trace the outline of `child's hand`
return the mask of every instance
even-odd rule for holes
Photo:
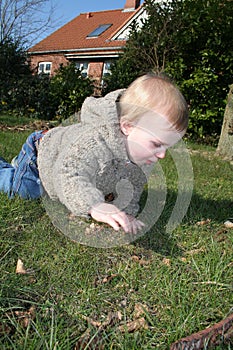
[[[138,230],[140,230],[144,225],[142,222],[136,219],[132,216],[131,215],[127,215],[125,212],[121,211],[115,206],[111,204],[105,203],[99,203],[90,209],[89,213],[92,217],[94,219],[97,221],[106,223],[110,225],[113,229],[117,231],[122,227],[124,231],[128,233],[132,233],[136,234]]]

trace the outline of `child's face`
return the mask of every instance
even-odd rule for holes
[[[125,134],[126,138],[126,145],[130,159],[135,163],[139,165],[156,163],[160,159],[164,158],[166,153],[167,149],[177,143],[184,135],[185,131],[179,132],[173,128],[167,118],[154,112],[151,111],[146,113],[135,123],[130,123],[124,120],[121,124],[121,131]]]

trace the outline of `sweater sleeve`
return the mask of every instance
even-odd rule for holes
[[[65,150],[60,155],[54,167],[54,179],[56,179],[54,186],[58,198],[74,215],[88,217],[88,212],[91,207],[96,204],[104,201],[104,195],[96,186],[96,175],[99,167],[97,154],[99,155],[98,149],[99,147],[92,142],[90,145],[86,144],[82,150],[77,150],[77,145],[73,145],[69,150]],[[87,154],[84,153],[86,149]]]
[[[140,208],[139,204],[141,196],[147,182],[147,179],[141,168],[134,165],[133,168],[134,168],[129,178],[129,182],[131,186],[127,186],[127,182],[125,188],[122,185],[121,188],[119,199],[125,196],[125,195],[130,196],[128,195],[132,194],[130,200],[124,210],[126,213],[135,216],[137,215]],[[127,187],[131,187],[132,188],[127,191]],[[116,203],[116,206],[119,207],[118,203]]]

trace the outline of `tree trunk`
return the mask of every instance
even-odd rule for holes
[[[226,159],[232,161],[233,159],[233,84],[231,85],[230,86],[230,91],[229,91],[227,103],[224,115],[224,118],[221,133],[217,149],[217,153],[222,156]]]

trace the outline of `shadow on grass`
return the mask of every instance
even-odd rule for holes
[[[138,246],[155,251],[157,253],[165,255],[176,256],[182,255],[182,250],[179,245],[179,243],[172,232],[168,232],[167,228],[167,224],[171,215],[176,202],[177,194],[175,191],[168,190],[165,205],[162,213],[158,220],[148,232],[133,243]],[[209,219],[212,223],[221,225],[228,219],[233,218],[233,201],[227,200],[211,199],[205,198],[196,193],[193,193],[190,204],[182,221],[177,223],[185,227],[189,230],[199,221]],[[156,197],[156,190],[154,194]]]
[[[105,225],[91,220],[87,220],[80,218],[73,219],[70,213],[61,208],[59,203],[53,204],[52,211],[57,214],[53,217],[47,207],[43,208],[44,203],[39,201],[23,201],[17,198],[13,200],[13,205],[10,204],[12,200],[7,200],[1,209],[2,217],[7,217],[5,224],[2,221],[2,225],[16,225],[13,215],[15,210],[23,218],[22,223],[29,223],[39,219],[44,213],[45,208],[50,219],[56,227],[72,240],[85,246],[92,246],[102,248],[110,248],[125,245],[130,243],[138,247],[148,250],[152,250],[157,253],[168,256],[181,256],[183,253],[179,240],[179,230],[185,232],[192,231],[196,222],[205,219],[210,219],[212,223],[218,225],[222,224],[228,219],[233,217],[233,201],[227,200],[216,200],[202,197],[201,194],[193,193],[189,207],[182,221],[177,223],[179,224],[176,234],[167,230],[167,225],[177,199],[177,192],[168,189],[164,207],[161,214],[156,221],[152,222],[150,229],[139,235],[128,239],[127,234],[121,232],[117,232]],[[109,243],[105,241],[106,245],[101,247],[94,244],[99,240],[109,240]],[[157,206],[153,204],[149,209],[152,213],[156,211]],[[153,190],[152,197],[160,196],[156,190]],[[71,230],[71,234],[66,234],[67,226],[68,224]],[[150,212],[144,215],[149,216]],[[145,203],[146,198],[142,199]]]

